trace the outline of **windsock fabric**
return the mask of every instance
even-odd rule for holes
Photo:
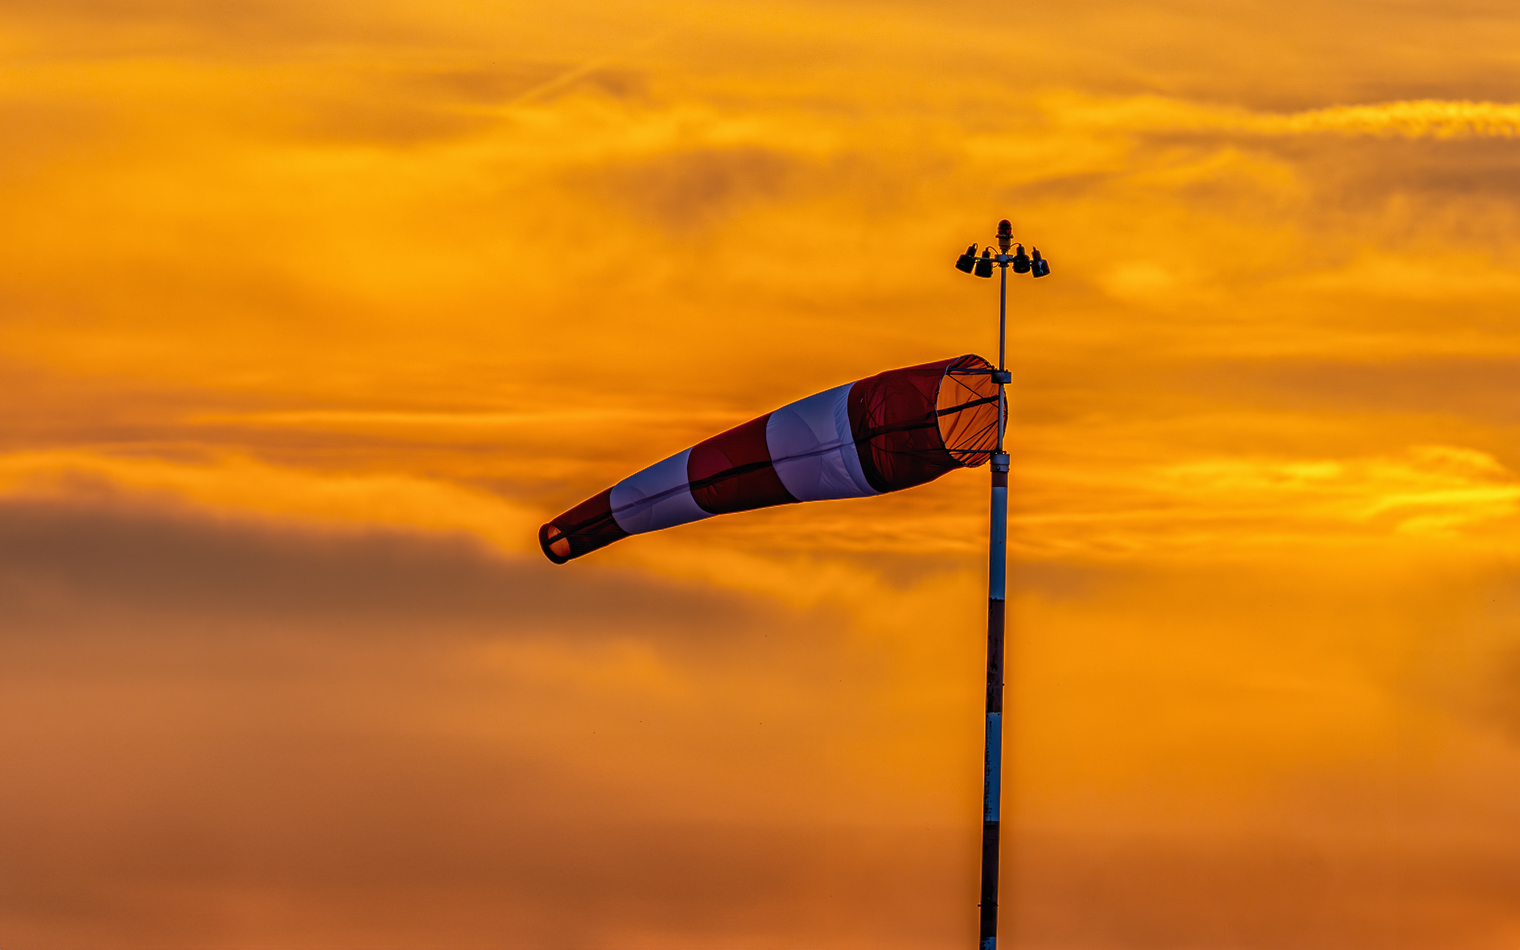
[[[666,528],[716,515],[790,503],[869,496],[924,484],[954,469],[984,465],[995,447],[1001,407],[990,363],[978,356],[968,356],[892,370],[807,397],[712,437],[631,476],[555,518],[540,528],[540,543],[549,560],[560,564],[633,534]]]

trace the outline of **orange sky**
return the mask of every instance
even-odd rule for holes
[[[1084,3],[994,7],[866,0],[557,3],[12,0],[0,21],[0,572],[0,943],[9,948],[948,948],[974,945],[985,587],[986,469],[896,495],[727,516],[628,541],[558,569],[537,553],[537,525],[631,471],[782,403],[889,367],[995,349],[995,289],[949,266],[1004,215],[1052,260],[1053,277],[1011,290],[1013,493],[1004,945],[1022,948],[1496,948],[1520,946],[1520,327],[1519,16],[1504,3]]]

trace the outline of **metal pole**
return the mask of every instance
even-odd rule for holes
[[[999,348],[999,355],[998,368],[1000,373],[1006,370],[1006,301],[1008,261],[1002,260],[1000,266]],[[999,425],[998,453],[1003,452],[1003,440],[1004,430],[1002,420]],[[1003,393],[1000,382],[999,394],[1001,398]],[[1007,257],[1005,253],[999,257]]]
[[[999,417],[997,446],[991,462],[991,526],[989,542],[989,586],[983,817],[980,917],[980,950],[995,950],[997,929],[1002,747],[1003,677],[1004,666],[1008,456],[1004,449],[1006,422],[1006,295],[1008,262],[1000,262],[1001,270],[998,367]]]

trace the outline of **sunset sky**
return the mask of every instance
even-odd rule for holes
[[[1520,945],[1520,18],[1513,2],[1187,2],[979,5],[890,0],[628,0],[607,4],[298,0],[9,0],[0,9],[0,942],[6,950],[492,948],[567,950],[939,949],[975,946],[988,478],[985,467],[892,496],[735,514],[628,540],[559,568],[537,550],[538,524],[635,470],[785,402],[885,369],[973,352],[996,358],[996,288],[950,266],[1004,216],[1052,261],[1052,277],[1010,286],[1012,497],[1003,946],[1023,950],[1516,950]]]

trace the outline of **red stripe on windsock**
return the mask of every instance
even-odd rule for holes
[[[856,382],[849,393],[848,413],[862,469],[870,485],[879,492],[892,492],[928,482],[963,465],[948,453],[941,436],[936,404],[940,386],[948,367],[959,360],[945,360],[885,372]]]
[[[688,473],[692,497],[702,509],[713,514],[731,513],[799,501],[784,486],[773,466],[766,438],[767,424],[771,416],[767,414],[712,437],[693,447],[688,458]]]

